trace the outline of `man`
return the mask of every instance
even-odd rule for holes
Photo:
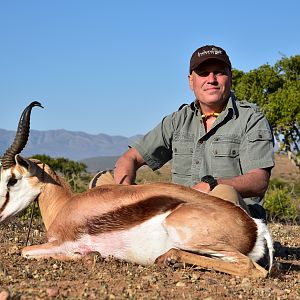
[[[167,116],[152,130],[145,135],[142,139],[132,144],[127,152],[122,155],[116,163],[114,174],[115,183],[131,184],[135,182],[136,172],[140,167],[146,164],[154,171],[172,159],[172,182],[188,186],[205,193],[210,193],[221,184],[225,184],[234,188],[247,204],[247,211],[254,217],[265,219],[265,212],[261,205],[263,197],[268,187],[271,168],[274,166],[273,137],[268,121],[255,105],[244,101],[236,101],[234,94],[230,91],[232,82],[231,63],[229,57],[222,48],[208,44],[196,50],[191,57],[188,79],[190,88],[194,93],[196,98],[194,102]]]

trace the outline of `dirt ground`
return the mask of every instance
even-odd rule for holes
[[[280,178],[284,179],[288,181],[296,182],[300,182],[300,172],[299,168],[298,168],[290,162],[286,155],[276,155],[275,158],[275,166],[272,171],[272,175],[271,178]]]
[[[24,222],[16,218],[10,224],[0,225],[0,300],[7,299],[204,299],[208,300],[225,299],[300,299],[300,225],[268,224],[276,246],[275,257],[279,270],[270,277],[265,279],[242,278],[212,271],[207,271],[191,266],[187,266],[179,268],[174,266],[158,267],[159,266],[145,267],[115,260],[113,258],[103,259],[95,254],[78,261],[68,261],[62,262],[54,259],[40,260],[28,260],[20,256],[20,252],[25,243],[28,229],[28,221]],[[37,244],[45,241],[44,227],[40,220],[34,220],[30,238],[30,244]],[[277,172],[281,173],[280,177],[289,174],[291,180],[297,178],[296,170],[285,161]]]
[[[169,266],[161,268],[156,266],[144,267],[110,259],[103,259],[97,256],[90,256],[82,260],[62,262],[53,259],[45,260],[28,260],[20,256],[20,250],[24,245],[27,234],[27,222],[16,221],[7,227],[0,226],[0,299],[48,299],[53,298],[62,299],[210,299],[300,299],[300,226],[293,226],[274,224],[269,224],[274,240],[282,244],[281,250],[277,251],[282,257],[276,257],[276,261],[281,263],[281,270],[272,277],[264,279],[241,278],[211,271],[200,270],[194,267],[176,268]],[[39,243],[44,241],[43,225],[36,220],[32,229],[31,243]]]

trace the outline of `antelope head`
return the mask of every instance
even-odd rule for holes
[[[1,159],[0,178],[0,223],[11,216],[15,215],[24,209],[37,197],[40,192],[40,185],[37,185],[37,179],[31,175],[35,172],[36,165],[31,161],[20,156],[20,153],[23,149],[28,141],[30,126],[30,116],[32,108],[35,106],[44,107],[37,101],[33,102],[25,108],[20,118],[15,138],[11,146],[6,151]]]

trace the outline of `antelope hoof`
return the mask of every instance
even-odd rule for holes
[[[160,266],[171,266],[179,268],[184,267],[184,264],[181,262],[180,257],[176,256],[178,255],[171,254],[167,252],[167,253],[164,254],[156,258],[155,263],[156,264]]]

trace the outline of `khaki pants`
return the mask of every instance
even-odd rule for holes
[[[246,204],[242,198],[234,188],[228,185],[223,184],[219,184],[211,191],[207,194],[232,202],[242,208],[250,215],[250,212]],[[113,171],[111,170],[106,170],[100,172],[96,174],[89,184],[89,188],[91,188],[107,184],[115,184],[115,182],[113,176]]]

